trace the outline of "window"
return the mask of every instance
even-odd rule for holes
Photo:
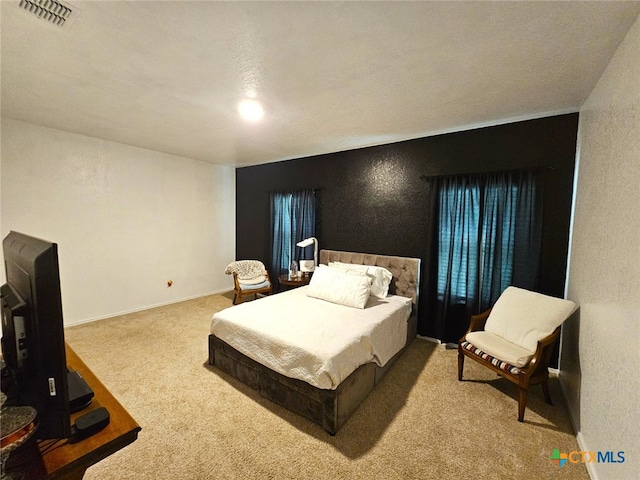
[[[537,175],[531,172],[505,172],[498,174],[443,177],[437,182],[438,194],[437,274],[437,298],[447,310],[449,305],[464,305],[476,312],[489,308],[506,287],[513,284],[526,288],[536,288],[540,248],[541,222]]]
[[[467,298],[474,297],[473,292],[477,291],[477,284],[473,281],[477,276],[479,248],[478,233],[480,221],[480,188],[476,178],[444,178],[439,197],[438,262],[437,293],[440,300],[446,297],[450,298],[452,303],[466,303]]]
[[[272,242],[272,268],[278,276],[288,271],[291,261],[300,259],[303,249],[295,245],[303,239],[315,236],[315,219],[316,199],[314,190],[303,190],[294,192],[275,192],[271,194],[271,220]]]

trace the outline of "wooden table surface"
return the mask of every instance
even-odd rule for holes
[[[65,439],[57,440],[44,440],[37,442],[47,479],[75,479],[82,478],[87,468],[135,441],[141,428],[126,410],[107,389],[68,345],[66,346],[67,364],[69,369],[78,371],[95,393],[91,406],[71,415],[71,421],[72,425],[78,417],[102,406],[108,410],[110,415],[110,422],[104,429],[93,435],[76,443],[72,443]]]
[[[310,281],[310,276],[306,276],[298,277],[293,278],[286,274],[278,276],[279,283],[282,285],[293,286],[300,286],[307,285]]]

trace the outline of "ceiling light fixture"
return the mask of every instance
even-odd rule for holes
[[[240,102],[238,106],[238,110],[241,116],[246,120],[251,122],[255,122],[260,120],[264,115],[264,109],[261,104],[257,101],[252,99],[245,99]]]

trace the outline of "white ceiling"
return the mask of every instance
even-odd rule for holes
[[[579,110],[640,11],[640,2],[308,2],[68,1],[81,12],[69,29],[53,26],[18,7],[19,0],[1,0],[1,50],[2,116],[199,160],[234,166],[245,166],[361,147],[513,120]],[[237,117],[236,105],[243,97],[254,94],[267,111],[262,122],[252,125]]]

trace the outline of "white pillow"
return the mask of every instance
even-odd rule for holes
[[[575,303],[571,301],[549,296],[519,288],[510,286],[500,296],[493,307],[485,325],[485,331],[495,334],[534,353],[537,346],[537,342],[550,334],[569,317],[576,307]]]
[[[365,275],[356,275],[323,265],[319,265],[315,270],[309,284],[307,295],[308,296],[347,306],[359,308],[364,308],[369,297],[371,286],[371,281],[369,277]]]
[[[371,294],[379,298],[385,298],[388,293],[390,283],[393,277],[392,273],[387,269],[383,267],[353,264],[349,264],[340,262],[329,262],[329,267],[338,269],[349,272],[356,272],[366,274],[372,278]]]

